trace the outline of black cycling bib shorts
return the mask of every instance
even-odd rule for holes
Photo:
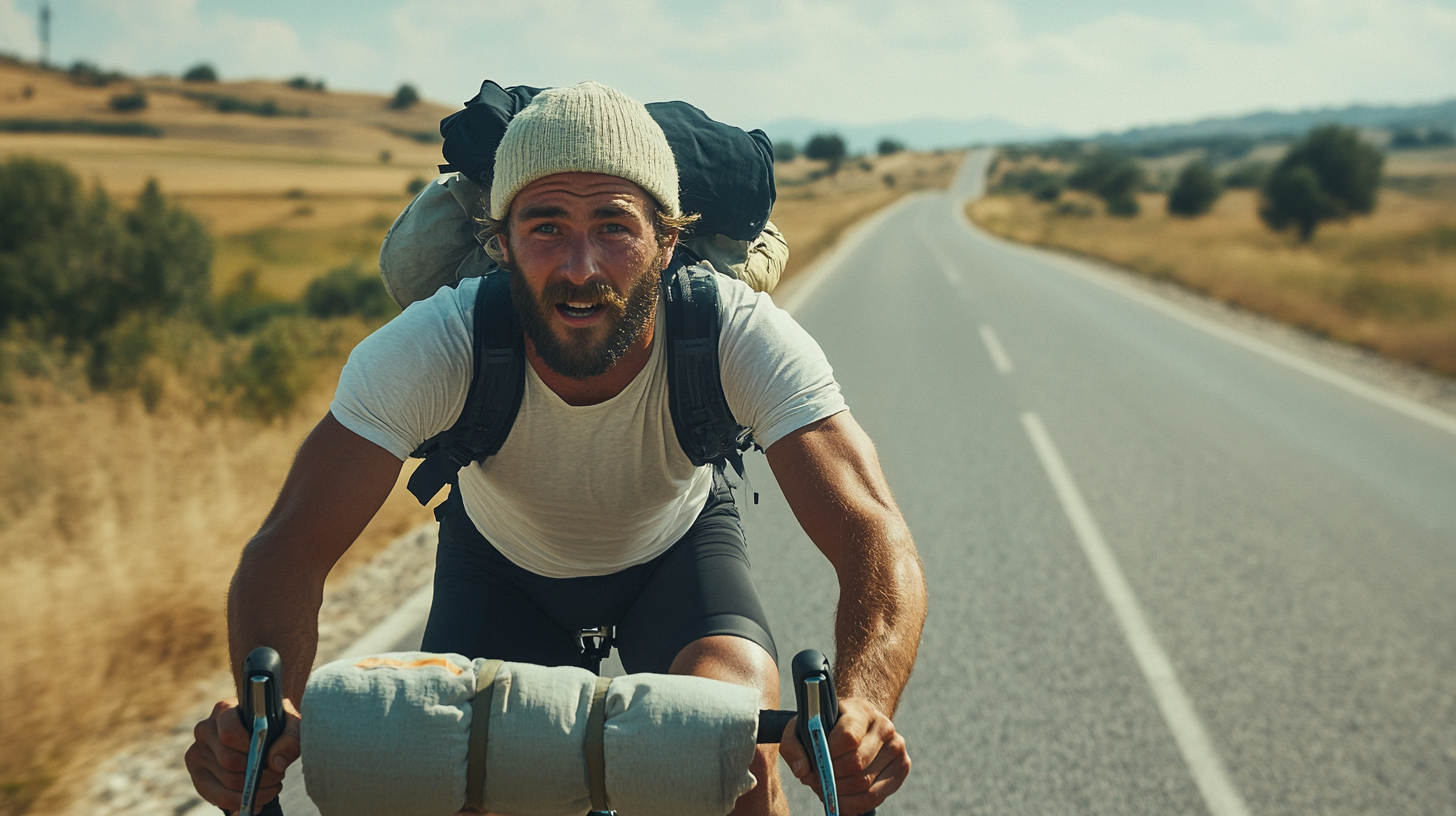
[[[757,643],[777,661],[776,648],[751,575],[744,533],[733,496],[720,472],[715,472],[713,488],[700,515],[683,537],[655,559],[608,575],[549,579],[509,562],[478,530],[466,514],[456,489],[437,514],[441,521],[432,605],[422,644],[423,650],[551,666],[583,664],[579,630],[614,626],[619,657],[627,672],[668,673],[676,654],[695,640],[714,635],[732,635]]]

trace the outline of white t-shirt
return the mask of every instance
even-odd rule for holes
[[[600,405],[569,406],[544,383],[528,363],[521,409],[499,453],[460,470],[459,483],[465,510],[482,534],[516,565],[550,578],[608,574],[655,558],[685,534],[705,504],[713,480],[710,466],[694,467],[678,443],[670,412],[663,332],[659,326],[649,362],[623,391]],[[404,459],[428,438],[452,426],[463,409],[472,372],[474,310],[478,278],[415,303],[356,347],[342,373],[331,411],[342,425]],[[724,392],[734,416],[765,449],[797,429],[846,409],[832,370],[818,345],[789,315],[739,281],[717,274],[722,314],[719,357]]]

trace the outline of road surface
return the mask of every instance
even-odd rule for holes
[[[969,158],[952,192],[913,196],[883,215],[820,277],[783,298],[829,354],[854,415],[872,436],[927,567],[932,603],[919,660],[895,720],[910,742],[915,771],[881,814],[1456,814],[1456,420],[1183,312],[1076,261],[991,239],[963,222],[956,202],[978,192],[986,155]],[[796,525],[764,460],[750,460],[750,485],[762,502],[743,506],[755,570],[785,664],[799,648],[831,649],[835,576]],[[790,795],[796,815],[816,812],[812,796],[796,786]],[[411,645],[403,622],[397,646]]]

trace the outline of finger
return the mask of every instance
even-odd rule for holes
[[[908,776],[911,768],[910,758],[904,749],[903,739],[891,743],[883,754],[894,758],[881,770],[867,790],[861,792],[841,793],[842,810],[846,813],[861,813],[877,807],[900,788]]]
[[[245,756],[250,746],[250,734],[237,711],[236,701],[231,705],[224,708],[222,703],[216,710],[213,719],[217,726],[218,738],[223,745],[235,751],[241,751]]]
[[[796,727],[797,719],[795,716],[786,726],[781,737],[779,754],[788,765],[792,774],[799,780],[805,780],[806,775],[811,776],[806,752],[798,740],[796,734]]]
[[[196,791],[205,801],[234,813],[241,805],[241,779],[236,780],[236,788],[230,787],[224,779],[229,773],[217,766],[210,750],[199,743],[195,743],[187,752],[185,757],[187,769]]]
[[[828,748],[837,768],[841,757],[855,753],[870,728],[872,718],[878,712],[851,697],[840,701],[840,715],[828,737]]]
[[[284,702],[284,730],[270,749],[265,773],[261,776],[261,784],[266,785],[280,784],[286,770],[301,755],[301,720],[291,702],[285,698]]]
[[[231,725],[235,725],[247,735],[235,713],[235,705],[229,705],[229,701],[223,701],[215,706],[211,715],[206,719],[198,723],[194,729],[194,739],[210,751],[218,766],[229,771],[242,772],[246,765],[246,740],[241,750],[228,745],[223,734]]]

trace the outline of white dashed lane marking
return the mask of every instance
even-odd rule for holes
[[[1114,555],[1108,545],[1059,452],[1038,416],[1030,411],[1021,415],[1024,427],[1049,478],[1097,579],[1124,633],[1138,665],[1152,688],[1156,702],[1168,725],[1212,816],[1249,816],[1247,805],[1229,778],[1222,760],[1178,679],[1170,660],[1159,643]]]
[[[980,328],[980,335],[991,359],[998,371],[1003,374],[1008,374],[1012,371],[1013,367],[1009,357],[994,331],[990,326],[982,324]]]

